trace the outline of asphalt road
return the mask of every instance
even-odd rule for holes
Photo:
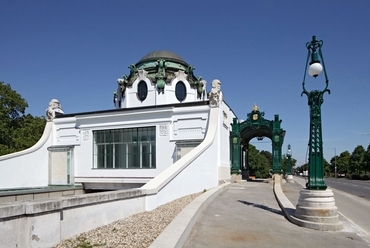
[[[370,217],[369,213],[370,207],[370,181],[364,181],[350,180],[342,178],[325,178],[325,182],[330,189],[333,190],[336,204],[339,214],[347,220],[353,227],[357,229],[361,236],[365,237],[366,239],[370,241]],[[295,176],[295,180],[301,184],[301,185],[305,185],[305,178]]]
[[[359,197],[366,200],[370,201],[370,181],[350,180],[342,178],[336,178],[338,179],[332,178],[325,178],[325,183],[326,181],[327,186],[333,189],[341,190],[342,191]]]

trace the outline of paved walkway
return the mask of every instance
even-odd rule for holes
[[[210,247],[214,248],[253,247],[272,247],[276,248],[301,247],[329,247],[342,248],[369,247],[370,245],[358,235],[357,230],[351,226],[349,222],[342,218],[340,219],[343,223],[344,227],[342,231],[334,232],[327,232],[319,231],[297,226],[289,222],[284,216],[274,196],[272,181],[250,181],[248,182],[241,182],[232,184],[226,191],[217,196],[198,219],[191,233],[184,246],[186,248],[198,248]],[[296,205],[302,185],[295,183],[284,183],[282,188],[284,193],[293,204]]]

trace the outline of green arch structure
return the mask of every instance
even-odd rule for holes
[[[260,112],[255,104],[251,113],[247,114],[248,119],[240,123],[237,118],[233,118],[232,129],[230,133],[231,161],[231,174],[242,174],[242,179],[249,179],[248,152],[248,146],[251,139],[256,138],[268,137],[272,142],[272,169],[274,174],[282,172],[282,147],[286,131],[281,128],[281,124],[282,120],[279,119],[279,115],[275,115],[273,120],[266,120],[264,117],[264,112]],[[245,163],[243,163],[243,151],[245,151]]]

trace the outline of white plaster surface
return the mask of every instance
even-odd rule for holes
[[[0,204],[0,248],[17,247],[51,247],[58,244],[63,240],[86,231],[96,228],[127,217],[145,210],[145,197],[140,190],[122,190],[118,191],[74,196],[62,198],[37,200],[5,204]]]
[[[52,122],[47,122],[42,136],[36,144],[30,148],[22,151],[6,155],[0,157],[0,169],[2,176],[0,182],[0,189],[19,188],[44,187],[48,185],[48,160],[47,147],[51,145],[51,139],[50,135],[52,130]]]

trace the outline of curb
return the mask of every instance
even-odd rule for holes
[[[277,178],[275,174],[275,179],[273,185],[273,189],[275,197],[280,207],[288,221],[289,221],[294,224],[299,226],[316,230],[325,231],[338,231],[342,229],[342,223],[340,222],[337,224],[327,224],[312,222],[304,220],[299,219],[294,216],[294,211],[295,213],[296,208],[289,200],[285,195],[282,190],[280,176]]]
[[[199,196],[194,200],[179,213],[175,218],[165,229],[153,242],[148,248],[169,248],[182,247],[185,243],[190,235],[192,229],[200,216],[203,212],[214,199],[220,194],[228,189],[231,183],[225,183],[214,188],[213,188]]]

